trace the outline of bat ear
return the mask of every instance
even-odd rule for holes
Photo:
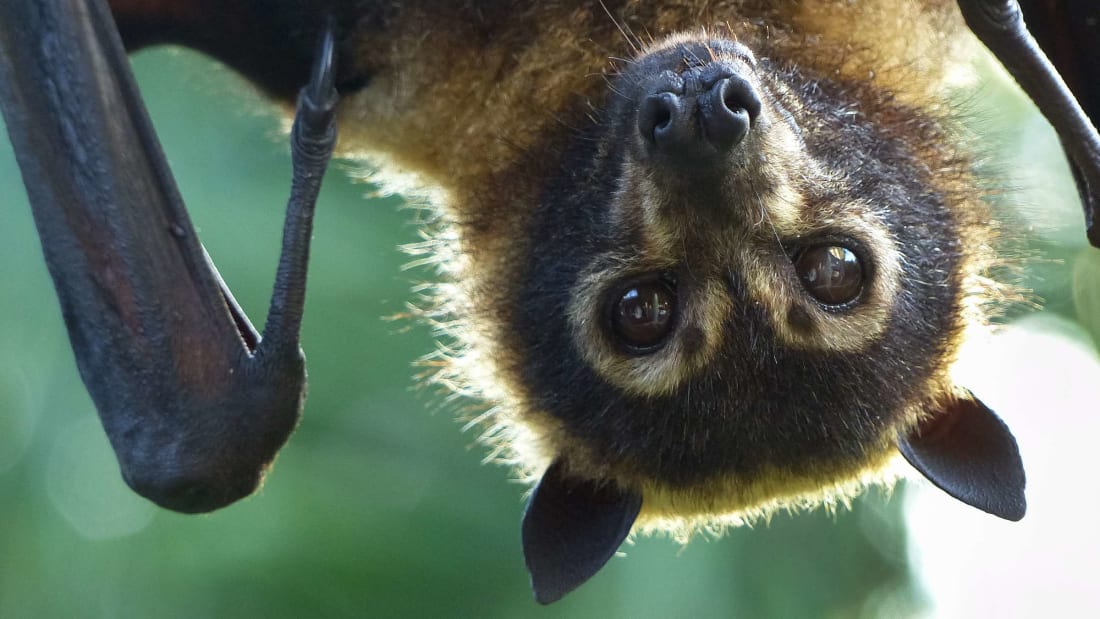
[[[1016,441],[1007,426],[996,414],[968,391],[964,397],[951,401],[899,440],[899,450],[908,462],[938,487],[960,501],[996,516],[1013,521],[1019,521],[1026,512],[1025,475]]]
[[[522,540],[525,558],[536,600],[543,604],[552,603],[582,584],[600,570],[616,551],[631,529],[641,507],[642,497],[638,494],[623,490],[611,483],[566,476],[562,462],[558,460],[549,467],[529,499],[522,522]]]

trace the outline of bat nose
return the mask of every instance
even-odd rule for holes
[[[644,92],[638,108],[637,121],[638,132],[652,153],[676,160],[695,161],[720,158],[734,150],[745,139],[761,111],[761,101],[756,89],[747,79],[728,67],[711,65],[705,68],[686,71],[682,75],[655,80]]]

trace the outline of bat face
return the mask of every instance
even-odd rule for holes
[[[587,173],[551,187],[532,227],[559,229],[557,236],[534,236],[515,331],[523,336],[524,368],[536,409],[560,422],[569,438],[562,444],[568,460],[628,486],[704,497],[697,509],[732,511],[755,507],[763,497],[795,494],[842,482],[886,460],[899,432],[906,432],[924,412],[925,404],[949,389],[945,372],[961,327],[962,289],[970,265],[948,192],[938,189],[925,164],[921,132],[884,132],[881,117],[903,117],[913,126],[932,124],[918,111],[885,104],[877,110],[864,102],[881,100],[863,86],[833,82],[777,64],[730,40],[693,40],[679,37],[630,63],[612,86],[611,106],[570,163]]]
[[[634,525],[687,535],[697,527],[744,522],[779,508],[842,501],[869,483],[892,478],[891,461],[900,453],[923,474],[958,499],[1008,519],[1022,518],[1024,477],[1015,441],[999,418],[948,377],[957,347],[981,293],[991,229],[967,159],[946,147],[947,125],[927,109],[899,102],[882,83],[844,78],[787,60],[790,51],[751,36],[723,38],[704,34],[673,34],[633,57],[612,82],[597,121],[565,149],[565,173],[550,178],[532,215],[513,323],[525,413],[517,417],[550,462],[529,503],[524,523],[524,549],[538,600],[552,602],[600,568]]]

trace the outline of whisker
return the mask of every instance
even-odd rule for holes
[[[638,46],[628,33],[628,32],[613,15],[603,0],[599,0],[599,4],[615,26],[623,36],[624,40],[636,54],[641,52]]]

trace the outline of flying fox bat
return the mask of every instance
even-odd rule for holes
[[[434,246],[445,280],[435,314],[458,344],[435,380],[487,401],[486,439],[535,484],[522,526],[524,552],[538,601],[553,602],[598,571],[632,530],[682,529],[752,518],[779,507],[809,505],[857,492],[899,455],[949,495],[1005,519],[1023,518],[1025,477],[1014,438],[994,412],[947,375],[961,340],[987,290],[977,284],[990,265],[988,213],[969,158],[954,146],[946,113],[946,67],[964,61],[956,44],[966,26],[996,55],[1056,129],[1075,174],[1091,243],[1099,246],[1100,140],[1091,119],[1097,115],[1095,8],[1086,4],[981,0],[853,3],[828,0],[554,3],[113,1],[109,7],[98,1],[11,2],[0,9],[0,97],[81,371],[131,487],[161,505],[181,511],[213,510],[250,493],[297,422],[305,376],[298,344],[312,204],[335,137],[332,117],[342,123],[342,152],[376,157],[436,190],[441,231]],[[289,108],[297,91],[295,184],[269,322],[258,336],[221,282],[190,227],[126,66],[123,48],[170,42],[194,47],[222,60]]]

